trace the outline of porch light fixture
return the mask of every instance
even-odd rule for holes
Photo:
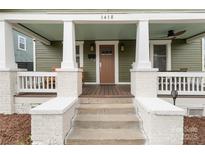
[[[90,51],[93,52],[95,48],[95,44],[93,43],[91,43],[90,46]]]
[[[123,43],[121,43],[120,46],[120,51],[125,51],[125,47]]]
[[[176,102],[176,98],[178,97],[178,91],[173,89],[171,92],[171,95],[173,99],[173,103],[175,106]]]

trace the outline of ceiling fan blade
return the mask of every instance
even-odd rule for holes
[[[175,39],[177,37],[175,36],[169,36],[166,38],[171,39]]]
[[[165,39],[168,37],[166,36],[163,36],[159,37],[156,38]]]
[[[173,35],[175,36],[178,36],[183,34],[187,31],[185,30],[177,32]]]

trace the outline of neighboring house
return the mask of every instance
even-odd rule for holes
[[[31,37],[24,35],[24,34],[14,30],[13,33],[14,39],[14,43],[15,59],[16,64],[17,62],[18,68],[24,69],[28,69],[26,70],[31,71],[35,70],[33,68],[33,39]]]
[[[199,12],[190,10],[163,10],[87,10],[40,10],[32,10],[28,11],[20,10],[3,10],[0,14],[0,46],[4,47],[0,49],[0,81],[2,93],[0,93],[0,113],[32,113],[32,139],[34,144],[126,144],[183,144],[183,117],[193,115],[201,116],[205,114],[204,110],[205,104],[204,42],[205,30],[205,9]],[[15,50],[11,44],[12,28],[30,37],[27,42],[35,40],[35,54],[21,50],[15,52],[17,62],[20,66],[22,62],[27,65],[34,61],[37,71],[28,72],[24,71],[17,72],[13,54]],[[25,39],[20,38],[20,48],[25,48]],[[178,92],[175,106],[173,100]],[[138,123],[140,118],[143,123]],[[26,49],[28,44],[33,43],[26,43]]]

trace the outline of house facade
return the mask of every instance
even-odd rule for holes
[[[133,10],[46,10],[37,11],[33,10],[28,11],[20,10],[3,10],[0,14],[0,46],[0,70],[1,75],[0,112],[9,114],[14,113],[30,113],[32,117],[32,136],[33,144],[85,144],[86,140],[91,144],[113,144],[117,143],[150,144],[183,144],[183,116],[189,114],[204,115],[204,97],[205,93],[204,78],[204,42],[203,38],[205,34],[205,12],[199,12],[192,10],[183,10],[179,11],[169,10],[165,11]],[[15,29],[32,38],[35,42],[34,66],[36,71],[30,72],[18,70],[15,61],[12,29]],[[136,135],[136,128],[126,123],[130,117],[125,117],[128,112],[142,121],[139,128],[141,136]],[[102,134],[104,141],[97,138],[89,138],[93,132]],[[173,91],[179,93],[175,106],[171,95]],[[102,116],[97,123],[100,130],[91,124],[97,116]],[[124,142],[129,136],[120,136],[122,140],[115,140],[119,134],[127,134],[131,137]],[[123,120],[120,126],[115,123],[118,118]],[[111,133],[117,133],[113,138],[105,136]],[[78,134],[86,134],[86,138],[82,135],[78,139]],[[113,132],[106,129],[114,128]]]

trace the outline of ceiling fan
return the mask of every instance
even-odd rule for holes
[[[185,30],[184,30],[176,32],[173,30],[169,30],[166,36],[162,37],[163,38],[171,39],[175,39],[179,36],[185,33],[187,31]]]

